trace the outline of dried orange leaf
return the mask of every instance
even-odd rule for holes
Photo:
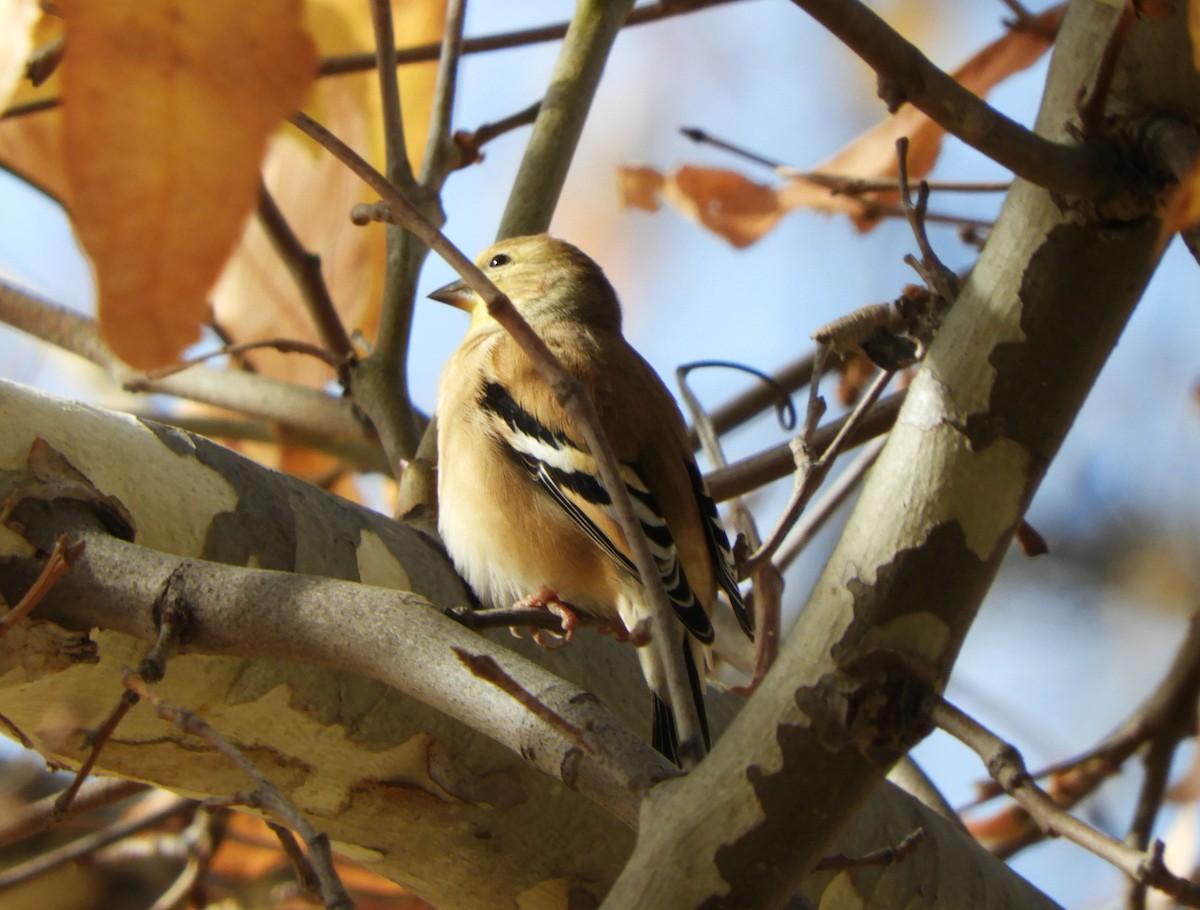
[[[6,169],[64,204],[69,202],[63,163],[61,111],[58,107],[0,121],[0,161]],[[27,80],[19,79],[7,103],[10,107],[22,106],[57,97],[60,89],[59,78],[56,72],[49,81],[38,87],[32,86]],[[32,31],[30,45],[35,48],[48,44],[63,33],[60,17],[43,14]]]
[[[750,245],[770,230],[783,214],[774,189],[753,182],[734,171],[684,166],[664,183],[663,196],[672,204],[739,248]]]
[[[256,195],[258,171],[268,136],[301,101],[317,67],[315,50],[302,25],[302,0],[207,0],[204,4],[173,0],[61,0],[69,42],[63,73],[64,131],[74,227],[95,268],[99,297],[98,312],[104,336],[118,354],[137,367],[149,368],[169,362],[197,338],[208,313],[207,294],[238,238]]]
[[[660,171],[649,167],[619,166],[618,171],[618,192],[620,203],[623,208],[631,207],[650,212],[658,211],[659,206],[658,196],[663,190],[666,179]]]
[[[373,338],[381,299],[385,249],[382,224],[354,227],[347,215],[354,204],[375,199],[362,182],[339,161],[295,130],[282,131],[271,140],[263,176],[282,214],[305,248],[321,258],[322,277],[344,326]],[[255,218],[251,221],[211,295],[217,321],[229,337],[239,342],[278,336],[321,343],[295,281]],[[383,167],[383,142],[376,74],[371,72],[319,80],[304,109],[377,166]],[[370,4],[359,0],[308,0],[305,18],[322,56],[359,52],[374,46]],[[403,66],[401,74],[405,140],[413,166],[418,168],[428,125],[437,66]],[[393,3],[398,42],[406,46],[439,40],[444,22],[445,0]],[[257,371],[274,378],[321,387],[333,378],[327,366],[314,359],[261,350],[246,356]]]
[[[877,222],[876,206],[896,204],[896,192],[873,192],[854,196],[833,192],[828,186],[798,175],[776,189],[756,184],[730,171],[685,167],[656,187],[649,175],[662,176],[648,169],[623,169],[620,176],[623,202],[652,211],[656,204],[644,194],[659,194],[739,247],[753,243],[773,227],[783,213],[797,208],[848,214],[860,230],[867,230]],[[815,168],[815,173],[866,180],[897,177],[896,140],[909,137],[908,170],[913,179],[926,175],[936,162],[946,130],[914,107],[907,104]],[[1050,46],[1067,8],[1065,2],[1047,10],[989,44],[951,74],[962,86],[984,97],[1000,82],[1035,63]]]

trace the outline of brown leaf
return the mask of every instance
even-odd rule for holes
[[[623,168],[619,176],[623,202],[652,212],[657,206],[653,197],[658,194],[739,248],[753,243],[773,227],[785,212],[801,208],[849,215],[860,230],[867,230],[877,222],[874,205],[896,205],[897,192],[876,192],[853,196],[834,192],[825,185],[798,175],[776,189],[757,184],[732,171],[685,166],[669,178],[649,168]],[[881,179],[897,177],[896,140],[909,137],[908,167],[910,178],[919,178],[930,172],[938,157],[946,130],[908,103],[814,169],[816,173],[839,177]],[[968,89],[984,97],[1001,81],[1035,63],[1050,46],[1067,7],[1064,2],[1032,18],[1024,27],[1013,29],[978,52],[950,75]]]
[[[771,229],[783,214],[775,190],[753,182],[734,171],[683,166],[663,184],[663,196],[675,206],[739,248],[750,245]]]
[[[70,47],[63,65],[64,132],[74,227],[94,266],[99,294],[98,312],[104,336],[118,354],[137,367],[150,368],[169,362],[198,337],[209,310],[205,297],[242,231],[242,224],[256,197],[259,166],[269,134],[300,104],[317,65],[314,46],[302,27],[302,0],[209,0],[201,5],[178,0],[111,0],[104,3],[62,0]]]
[[[66,178],[62,137],[62,110],[58,107],[0,121],[0,162],[13,173],[65,205],[69,205],[69,194]],[[61,80],[56,71],[47,82],[35,88],[26,80],[21,80],[9,100],[9,106],[19,106],[58,97],[61,89]],[[44,46],[62,35],[62,19],[44,13],[34,28],[31,42],[34,48]]]
[[[656,169],[648,167],[619,166],[618,171],[618,196],[622,207],[630,207],[654,213],[659,207],[658,196],[663,192],[665,177]]]
[[[296,131],[286,129],[272,139],[263,170],[266,183],[283,215],[306,249],[320,256],[323,278],[343,324],[373,338],[378,318],[384,267],[383,226],[354,227],[346,214],[354,204],[377,199],[343,164]],[[243,341],[279,336],[320,344],[320,339],[297,287],[257,220],[253,217],[212,294],[215,319],[231,339]],[[384,163],[377,76],[371,72],[319,80],[305,110],[378,167]],[[322,56],[355,52],[375,45],[369,4],[360,0],[310,0],[305,14]],[[418,167],[425,141],[437,67],[421,65],[401,68],[405,141],[414,168]],[[444,22],[444,0],[393,3],[398,41],[405,46],[439,40]],[[265,350],[249,353],[246,358],[260,372],[271,377],[321,387],[332,378],[330,370],[317,360]]]

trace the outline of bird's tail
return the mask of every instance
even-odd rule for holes
[[[665,693],[665,686],[657,686],[652,682],[653,703],[652,726],[652,746],[676,765],[680,764],[678,733],[674,713],[668,700],[660,695],[660,690]],[[681,639],[684,662],[706,752],[711,748],[710,734],[703,696],[705,686],[696,658],[696,648],[701,647],[686,632]],[[660,675],[647,666],[647,661],[654,662],[650,648],[641,648],[640,652],[642,657],[644,674],[649,681],[657,680]]]

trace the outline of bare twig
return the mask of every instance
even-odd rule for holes
[[[898,179],[902,206],[921,252],[921,259],[919,263],[906,256],[905,261],[912,265],[925,282],[930,291],[938,295],[947,303],[951,303],[957,298],[959,291],[959,281],[957,275],[942,262],[933,249],[926,230],[927,208],[929,193],[929,184],[923,180],[919,185],[917,202],[913,202],[908,178],[907,159],[909,140],[905,136],[896,142],[898,165]]]
[[[711,493],[718,502],[788,476],[795,470],[794,454],[789,443],[783,443],[735,463],[724,469],[711,472],[705,477]],[[900,390],[879,402],[847,436],[844,445],[848,447],[860,444],[890,430],[906,396],[906,390]],[[846,425],[849,414],[821,427],[814,438],[813,449],[822,451]]]
[[[709,145],[768,168],[782,178],[802,180],[826,188],[834,195],[856,196],[867,193],[900,191],[899,180],[869,178],[818,171],[806,171],[780,163],[730,142],[713,136],[700,128],[681,128],[681,132],[694,142]],[[1011,188],[1011,181],[928,181],[930,189],[934,191],[966,193],[982,193],[1005,192]]]
[[[434,92],[434,100],[427,142],[422,164],[420,182],[425,188],[440,189],[449,173],[459,165],[459,156],[452,133],[454,103],[456,92],[459,62],[462,50],[466,0],[449,0],[446,11],[446,19]]]
[[[762,547],[748,558],[741,570],[752,572],[759,563],[770,559],[782,543],[856,428],[876,402],[893,375],[892,371],[881,371],[864,395],[858,401],[838,432],[815,460],[811,460],[810,453],[817,451],[813,443],[801,437],[792,441],[797,463],[797,474],[791,498],[782,516]]]
[[[780,632],[783,583],[781,574],[775,566],[768,562],[760,565],[753,578],[753,600],[755,652],[755,666],[750,688],[756,686],[773,664],[777,654]],[[707,413],[687,382],[687,375],[697,364],[680,366],[676,371],[676,376],[706,457],[711,465],[718,468],[726,466],[727,462],[717,434]],[[751,552],[761,546],[761,537],[752,512],[739,497],[729,502],[734,526]],[[771,378],[752,370],[751,372],[770,384]],[[791,407],[791,400],[782,392],[786,406]]]
[[[112,379],[129,390],[172,395],[283,423],[334,439],[364,439],[364,428],[348,401],[337,399],[318,391],[244,372],[198,368],[160,381],[148,381],[121,361],[102,340],[94,320],[0,282],[0,321],[88,360],[105,370]]]
[[[17,604],[7,613],[0,617],[0,637],[6,635],[11,628],[27,616],[41,601],[49,590],[69,571],[83,551],[83,541],[69,541],[66,535],[59,535],[36,581],[25,593]]]
[[[80,838],[59,848],[44,853],[26,862],[0,872],[0,891],[6,890],[88,855],[137,833],[154,827],[171,818],[192,811],[197,804],[192,800],[179,797],[169,802],[160,808],[144,816],[116,823],[106,828]]]
[[[293,230],[264,183],[260,185],[257,210],[257,216],[268,238],[295,282],[305,306],[322,342],[338,361],[343,361],[353,353],[351,342],[324,280],[320,256],[307,250]]]
[[[326,907],[341,910],[351,910],[354,906],[338,876],[327,837],[317,832],[304,817],[265,775],[255,765],[197,714],[165,702],[148,688],[138,674],[128,672],[125,676],[125,686],[133,693],[153,706],[161,718],[175,724],[183,731],[200,737],[219,751],[233,764],[255,781],[256,788],[251,795],[255,805],[272,812],[289,827],[300,833],[310,852],[314,869],[321,883],[321,895]]]
[[[569,23],[564,23],[463,40],[462,54],[472,54],[525,46],[562,39],[568,33]],[[632,11],[625,22],[625,26],[645,24],[725,4],[732,0],[691,0],[687,3],[650,3]],[[321,76],[333,76],[369,71],[376,66],[376,55],[360,53],[327,57],[321,63],[318,71]],[[398,49],[396,53],[396,64],[403,65],[438,60],[441,47],[437,42],[410,48]]]
[[[453,647],[453,651],[466,667],[477,677],[491,683],[514,699],[532,714],[572,739],[582,748],[591,753],[595,747],[590,743],[585,731],[575,726],[554,711],[505,672],[494,659],[487,655],[473,654],[459,647]]]
[[[141,679],[156,682],[164,677],[166,659],[187,630],[190,620],[186,612],[186,606],[173,590],[180,574],[176,572],[170,575],[156,599],[153,612],[158,626],[158,636],[135,672]],[[55,810],[57,814],[66,814],[73,801],[117,727],[138,701],[136,694],[127,688],[110,714],[98,728],[87,735],[84,743],[90,751],[80,766],[73,781],[56,799]]]
[[[989,775],[1028,812],[1043,830],[1050,834],[1065,837],[1105,860],[1134,880],[1162,891],[1184,906],[1200,907],[1200,885],[1173,874],[1165,867],[1162,842],[1155,842],[1148,851],[1126,845],[1066,812],[1050,795],[1037,786],[1016,749],[938,695],[931,695],[926,697],[929,716],[934,724],[975,751],[987,767]]]
[[[870,441],[847,467],[830,485],[826,491],[806,509],[780,546],[773,562],[782,570],[790,566],[858,485],[878,457],[886,440],[881,437]]]
[[[385,173],[391,182],[405,191],[410,191],[415,185],[415,177],[407,155],[399,89],[392,11],[390,0],[369,0],[376,47],[375,56],[382,108],[385,149]]]
[[[1097,746],[1083,754],[1039,770],[1032,776],[1036,779],[1052,778],[1054,785],[1053,791],[1058,804],[1066,808],[1075,805],[1120,770],[1124,763],[1148,743],[1170,744],[1195,733],[1195,707],[1200,696],[1200,613],[1193,617],[1171,664],[1158,686],[1118,730]],[[1039,839],[1036,832],[1026,832],[993,849],[1003,858]],[[1002,791],[997,788],[983,793],[983,798],[990,798]],[[1144,784],[1145,799],[1152,799],[1153,791]],[[1134,830],[1141,824],[1135,821]]]
[[[815,870],[824,871],[886,866],[901,862],[911,856],[927,838],[927,832],[921,827],[907,834],[896,846],[884,848],[861,856],[852,857],[840,854],[825,857],[816,864]]]
[[[103,808],[149,790],[149,785],[140,782],[113,778],[99,778],[87,781],[79,790],[66,811],[59,811],[57,807],[59,795],[53,794],[13,811],[0,829],[0,846],[21,840],[42,832],[63,821]]]
[[[1125,46],[1136,20],[1136,14],[1133,0],[1123,0],[1123,8],[1114,28],[1109,35],[1098,65],[1095,80],[1086,96],[1080,99],[1079,108],[1081,129],[1084,136],[1094,137],[1101,134],[1104,129],[1104,113],[1121,53]]]
[[[249,342],[223,345],[221,348],[162,367],[145,371],[137,381],[147,384],[182,372],[207,361],[222,356],[235,356],[253,350],[270,349],[283,354],[295,353],[304,354],[322,361],[336,372],[340,369],[343,359],[326,349],[301,340],[282,338],[273,338]]]
[[[275,835],[279,842],[283,851],[291,862],[296,873],[298,881],[304,890],[316,897],[320,897],[321,891],[320,880],[309,858],[302,849],[293,832],[283,825],[267,820],[266,824]]]
[[[452,138],[458,152],[457,168],[465,167],[482,159],[482,147],[489,142],[515,129],[532,124],[540,112],[541,104],[540,100],[519,111],[496,121],[482,125],[472,132],[462,131],[456,132]]]
[[[1048,189],[1070,195],[1093,195],[1102,191],[1112,178],[1110,167],[1096,151],[1085,146],[1070,146],[1042,138],[994,109],[935,65],[859,0],[791,0],[796,5],[807,12],[875,70],[879,78],[879,94],[892,112],[905,102],[913,104],[942,127],[1019,176]]]

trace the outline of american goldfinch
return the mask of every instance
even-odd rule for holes
[[[577,427],[560,406],[524,351],[488,313],[484,300],[459,280],[429,296],[467,311],[471,318],[466,337],[444,367],[437,398],[439,531],[457,569],[485,604],[506,608],[538,594],[602,621],[619,622],[632,633],[651,613],[625,538],[612,512],[612,500]],[[714,636],[710,615],[718,587],[725,592],[743,629],[750,635],[750,622],[736,583],[728,539],[692,454],[683,417],[663,382],[622,336],[619,300],[599,266],[576,247],[543,234],[500,241],[475,260],[593,399],[677,618],[670,645],[681,649],[706,748],[709,738],[702,700],[704,668]],[[653,647],[640,647],[638,656],[653,698],[653,745],[677,762],[678,739],[663,669]]]

